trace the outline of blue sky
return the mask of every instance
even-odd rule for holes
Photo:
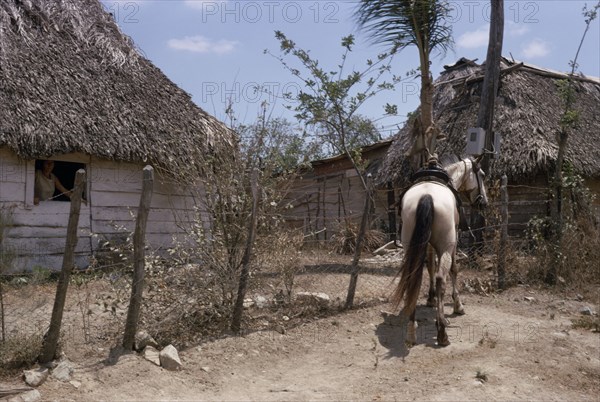
[[[293,115],[284,107],[285,103],[278,97],[254,92],[257,84],[279,94],[300,88],[300,83],[274,58],[263,53],[266,48],[279,55],[279,45],[274,36],[274,30],[281,30],[300,47],[310,51],[324,68],[335,70],[341,59],[340,38],[352,33],[356,38],[355,49],[346,65],[361,71],[365,66],[365,59],[374,58],[386,48],[373,44],[358,30],[351,15],[357,3],[325,0],[281,1],[131,0],[101,0],[106,9],[112,13],[123,32],[131,37],[141,52],[193,98],[198,105],[221,120],[225,120],[226,99],[232,100],[236,116],[242,122],[249,123],[255,120],[261,102],[268,101],[270,114],[275,117],[283,116],[293,121]],[[590,7],[596,2],[571,0],[516,1],[506,0],[503,56],[560,71],[568,71],[585,27],[581,11],[585,3]],[[450,2],[453,8],[451,19],[455,44],[452,51],[434,58],[432,68],[435,79],[446,64],[451,64],[461,57],[485,59],[489,24],[489,1],[463,0]],[[377,121],[384,137],[394,134],[406,119],[406,115],[418,106],[418,81],[407,81],[398,85],[395,91],[382,93],[361,107],[359,113]],[[593,22],[579,57],[579,70],[587,75],[600,77],[600,24],[598,19]],[[402,75],[418,66],[418,57],[415,49],[406,49],[396,56],[393,65],[393,74]],[[399,116],[384,117],[383,106],[387,103],[398,104]]]

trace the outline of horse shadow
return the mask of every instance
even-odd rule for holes
[[[388,350],[384,357],[386,359],[397,357],[404,358],[410,353],[410,346],[406,342],[406,332],[408,321],[408,317],[403,315],[397,315],[382,311],[383,322],[377,326],[376,333],[380,345]],[[425,344],[427,347],[440,348],[437,344],[437,330],[435,321],[436,317],[436,309],[424,306],[417,306],[416,313],[416,319],[418,324],[417,333],[417,345]]]

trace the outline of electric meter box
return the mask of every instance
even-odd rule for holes
[[[466,155],[481,155],[484,153],[485,143],[485,129],[478,127],[474,128],[467,128],[466,149]]]

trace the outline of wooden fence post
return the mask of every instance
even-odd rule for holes
[[[252,173],[251,182],[251,188],[253,201],[252,206],[249,230],[246,246],[242,260],[242,269],[240,275],[237,297],[234,307],[231,325],[231,330],[236,333],[239,333],[241,326],[241,322],[243,310],[243,304],[246,293],[249,275],[249,269],[251,260],[252,250],[255,240],[257,226],[258,210],[260,195],[258,184],[259,169],[255,168]]]
[[[1,281],[0,284],[0,313],[1,333],[1,337],[0,341],[4,342],[6,339],[5,316],[4,301],[3,292],[4,294],[4,292]]]
[[[507,180],[507,176],[503,175],[501,179],[501,220],[501,234],[498,255],[498,289],[504,289],[505,285],[505,273],[506,259],[508,236],[508,201]]]
[[[317,204],[316,208],[315,217],[315,240],[320,241],[319,236],[321,232],[319,228],[319,222],[321,211],[321,189],[319,185],[317,196],[316,204]]]
[[[365,203],[359,231],[357,238],[355,251],[352,266],[352,270],[345,306],[346,309],[352,308],[356,289],[359,271],[360,271],[359,262],[362,250],[364,237],[366,233],[369,220],[369,215],[372,196],[372,178],[371,174],[367,174],[367,185]]]
[[[80,169],[76,172],[73,192],[71,198],[70,212],[68,222],[65,248],[62,266],[60,274],[49,328],[44,340],[42,348],[42,352],[39,359],[40,363],[47,363],[54,359],[56,352],[59,339],[63,313],[70,277],[74,263],[74,254],[78,239],[77,234],[81,203],[82,193],[85,186],[86,176],[85,170]]]
[[[150,206],[153,192],[154,178],[153,168],[147,164],[143,170],[142,192],[140,200],[133,239],[134,245],[134,269],[132,283],[132,290],[125,327],[123,340],[122,344],[125,350],[133,350],[142,301],[145,271],[145,234]]]
[[[327,218],[327,207],[326,203],[327,189],[327,180],[325,177],[323,184],[323,188],[322,207],[322,219],[324,232],[323,235],[324,236],[323,240],[327,241],[328,239],[328,234],[327,229],[328,225]]]
[[[307,216],[307,225],[308,229],[307,234],[312,234],[314,231],[312,229],[311,215],[310,200],[311,197],[310,194],[307,194],[306,196]],[[315,227],[315,232],[316,230],[316,225]]]
[[[388,241],[393,241],[397,240],[397,224],[396,220],[397,208],[395,208],[396,202],[395,191],[392,182],[387,182],[387,191],[388,213]]]

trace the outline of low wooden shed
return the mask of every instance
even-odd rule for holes
[[[297,179],[291,184],[287,194],[286,201],[290,206],[285,215],[286,222],[292,227],[301,228],[306,235],[313,235],[316,240],[328,240],[347,222],[358,224],[362,216],[364,209],[366,193],[357,173],[348,157],[343,154],[324,159],[312,161],[309,168],[302,171]],[[371,227],[389,233],[388,206],[388,189],[377,189],[374,193],[374,203],[370,211]],[[362,162],[373,178],[376,176],[382,160],[391,144],[391,140],[383,140],[361,148],[361,154]]]
[[[549,215],[550,187],[558,151],[557,134],[564,105],[559,93],[561,82],[568,78],[567,74],[503,58],[501,64],[501,76],[499,90],[496,100],[493,130],[502,137],[501,146],[496,157],[491,160],[490,172],[486,172],[493,179],[498,179],[504,174],[508,176],[509,208],[509,232],[514,235],[521,234],[532,217]],[[484,72],[484,66],[463,58],[452,65],[445,66],[445,71],[435,80],[434,107],[435,120],[447,138],[437,144],[437,151],[442,159],[445,155],[464,156],[467,129],[474,126],[477,118]],[[585,184],[600,196],[600,120],[598,112],[600,108],[600,79],[581,75],[573,76],[575,91],[575,108],[580,112],[578,128],[570,132],[566,159],[576,173],[585,178]],[[412,170],[404,154],[412,144],[408,124],[396,136],[384,160],[377,182],[382,186],[392,182],[399,192],[407,184]]]
[[[215,171],[214,166],[223,155],[232,155],[233,143],[230,131],[221,123],[195,105],[189,96],[137,51],[132,41],[121,32],[112,17],[97,0],[5,0],[0,3],[0,207],[6,220],[0,245],[4,263],[9,271],[27,270],[37,266],[55,269],[61,266],[70,203],[55,199],[34,204],[34,182],[36,166],[44,159],[56,160],[55,174],[68,189],[72,186],[76,169],[84,168],[88,174],[79,224],[79,239],[77,247],[77,264],[84,267],[98,246],[99,240],[123,234],[120,228],[132,229],[141,191],[142,169],[148,163],[155,168],[156,180],[146,239],[152,249],[168,248],[174,236],[182,234],[198,210],[203,210],[202,175]]]

